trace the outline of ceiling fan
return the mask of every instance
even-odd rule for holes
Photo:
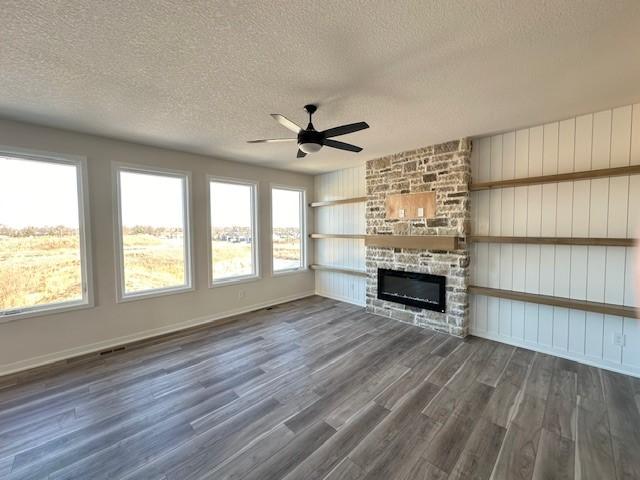
[[[366,122],[359,122],[340,126],[321,131],[316,131],[312,123],[312,116],[317,109],[317,105],[309,104],[304,107],[309,116],[309,123],[306,129],[304,129],[282,115],[278,114],[271,114],[272,117],[283,126],[297,134],[297,138],[262,139],[248,141],[248,143],[270,143],[291,142],[296,141],[298,145],[297,159],[304,157],[308,154],[317,152],[324,146],[354,152],[360,152],[362,148],[354,145],[334,140],[331,137],[339,136],[359,131],[370,127]]]

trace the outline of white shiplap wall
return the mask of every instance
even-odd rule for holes
[[[591,237],[634,238],[640,225],[640,175],[479,191],[472,194],[472,227],[474,234],[498,236]],[[473,181],[480,182],[640,164],[640,103],[475,140],[471,159]],[[632,286],[634,249],[621,247],[530,245],[476,243],[472,247],[472,284],[482,286],[616,304],[635,305]],[[471,334],[527,347],[615,370],[640,375],[640,320],[473,295],[471,299]],[[614,334],[626,335],[625,347],[614,345]]]
[[[365,165],[315,176],[315,201],[323,201],[366,196],[365,179]],[[365,234],[365,202],[315,208],[315,233]],[[364,241],[360,239],[316,239],[315,244],[315,263],[323,265],[336,266],[361,270],[365,270],[365,252]],[[316,271],[316,294],[364,306],[366,278],[342,273],[322,271]]]

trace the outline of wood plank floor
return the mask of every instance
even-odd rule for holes
[[[318,297],[312,297],[240,316],[234,323],[168,338],[159,343],[84,362],[57,373],[0,389],[0,479],[217,479],[329,479],[334,480],[395,479],[623,479],[640,478],[640,380],[538,353],[472,337],[462,340],[372,315],[354,306]]]

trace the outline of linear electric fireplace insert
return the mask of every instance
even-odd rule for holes
[[[377,297],[380,299],[440,312],[445,312],[446,308],[446,277],[444,276],[384,269],[378,269],[378,286]]]

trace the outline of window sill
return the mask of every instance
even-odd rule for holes
[[[307,272],[310,270],[307,268],[299,267],[301,268],[283,270],[275,271],[272,272],[272,277],[281,277],[293,275]]]
[[[256,282],[262,279],[260,275],[252,275],[250,276],[236,277],[232,277],[228,279],[214,281],[210,281],[209,288],[216,288],[229,286]]]
[[[19,313],[8,315],[0,314],[0,324],[7,323],[23,319],[30,318],[53,315],[78,310],[90,309],[94,307],[93,302],[81,302],[83,303],[78,303],[56,306],[49,306],[41,308],[26,308],[25,311]]]
[[[181,287],[162,289],[153,290],[149,291],[145,291],[138,293],[133,293],[125,295],[120,295],[117,299],[117,303],[123,303],[140,300],[148,299],[158,297],[171,295],[176,294],[187,293],[195,291],[195,287],[191,286],[186,287]]]

